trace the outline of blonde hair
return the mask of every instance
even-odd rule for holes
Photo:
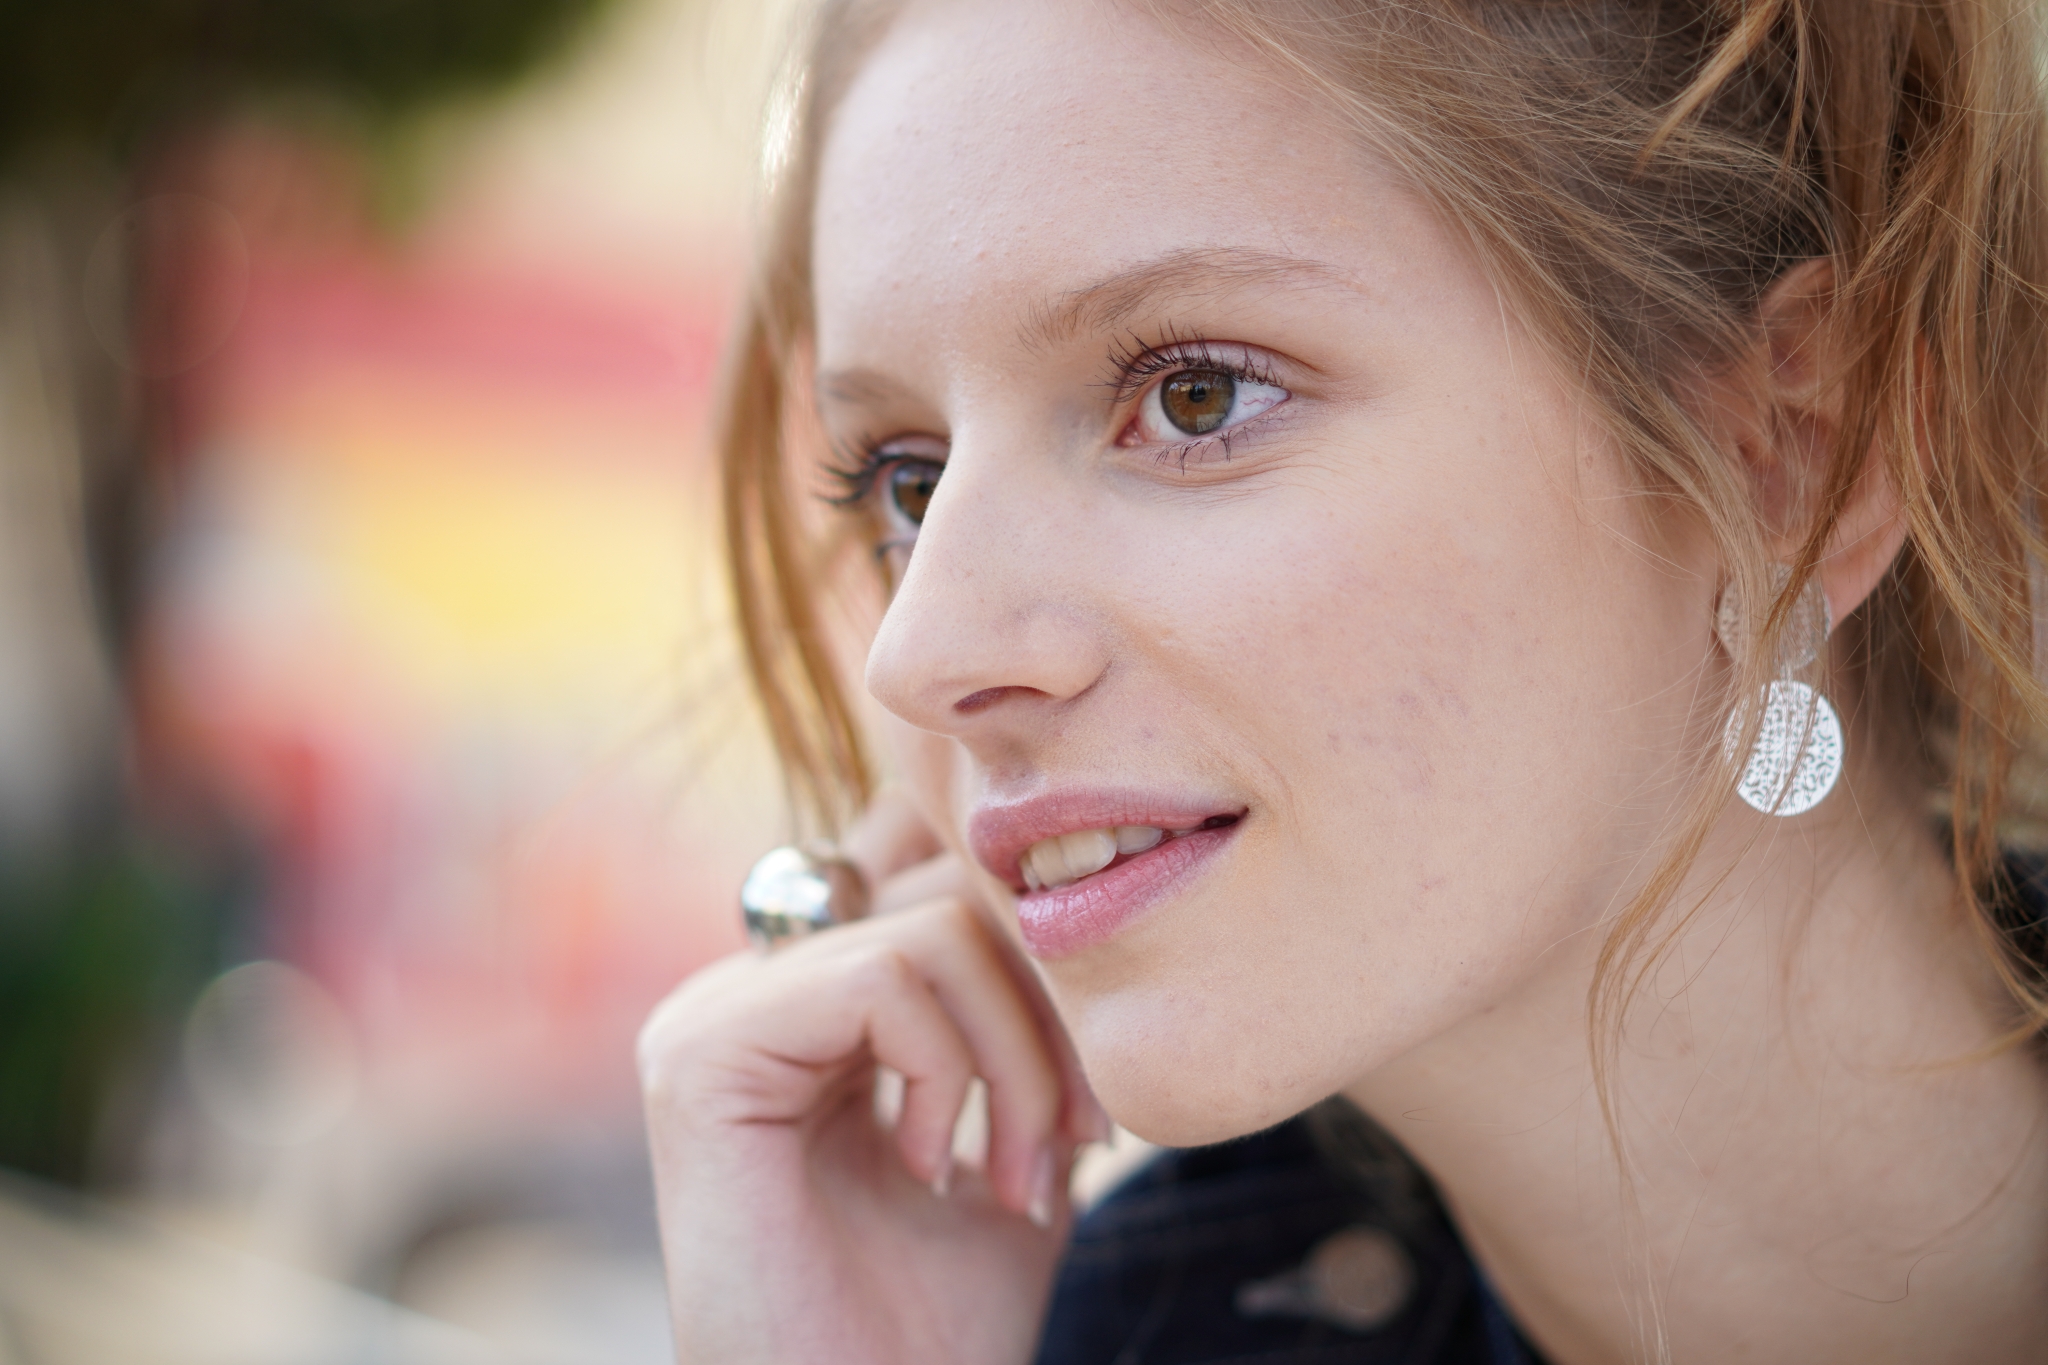
[[[1704,520],[1744,601],[1774,603],[1761,637],[1774,642],[1860,481],[1880,472],[1898,492],[1908,543],[1846,637],[1872,729],[1906,742],[1948,827],[1960,903],[2016,1003],[2015,1038],[2048,1024],[2040,962],[2015,944],[2000,846],[2034,795],[2013,782],[2044,703],[2033,669],[2048,347],[2048,192],[2033,7],[2013,0],[1157,0],[1155,12],[1252,46],[1328,102],[1462,232],[1564,372],[1577,375],[1650,492],[1682,501]],[[864,801],[871,780],[858,726],[834,666],[814,588],[841,561],[802,529],[789,472],[809,396],[798,387],[810,325],[810,209],[825,121],[890,16],[886,4],[825,0],[793,87],[794,115],[758,276],[741,328],[722,430],[725,520],[740,627],[765,714],[799,800],[828,827]],[[1750,482],[1692,418],[1678,387],[1685,375],[1757,364],[1759,299],[1790,265],[1824,257],[1834,266],[1829,326],[1853,347],[1838,378],[1845,420],[1821,476],[1806,490],[1804,543],[1780,592]],[[1696,790],[1658,868],[1611,924],[1589,997],[1599,1074],[1606,1075],[1625,1007],[1686,917],[1666,914],[1733,788],[1733,767],[1706,743]],[[1756,695],[1774,650],[1761,647],[1738,670],[1734,695]]]

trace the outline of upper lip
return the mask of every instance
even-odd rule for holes
[[[969,847],[982,867],[1018,891],[1025,889],[1020,866],[1022,853],[1043,839],[1078,831],[1129,826],[1148,826],[1170,830],[1190,830],[1215,817],[1242,817],[1246,808],[1239,802],[1194,796],[1174,796],[1131,789],[1071,789],[1049,791],[1020,801],[982,804],[971,813],[966,830]]]

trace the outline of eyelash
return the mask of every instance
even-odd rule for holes
[[[827,496],[824,501],[836,508],[855,509],[867,502],[881,476],[890,465],[908,457],[901,453],[887,451],[885,441],[864,441],[856,444],[834,443],[832,460],[827,465],[827,475],[841,486],[842,491]]]
[[[1159,342],[1148,343],[1135,333],[1112,344],[1108,358],[1110,377],[1102,382],[1120,407],[1139,397],[1154,377],[1192,369],[1216,370],[1238,381],[1284,387],[1249,347],[1236,347],[1236,356],[1226,357],[1213,343],[1198,337],[1181,337],[1170,325]],[[888,440],[836,444],[826,473],[843,488],[825,499],[833,507],[855,509],[868,502],[884,472],[892,465],[906,460],[927,458],[888,450]],[[1233,427],[1163,449],[1159,457],[1160,463],[1177,462],[1184,470],[1191,452],[1219,443],[1228,459],[1232,441],[1242,428]]]
[[[1110,378],[1103,382],[1121,405],[1139,397],[1152,377],[1190,369],[1212,369],[1238,380],[1281,387],[1277,378],[1249,347],[1239,346],[1228,348],[1236,353],[1227,357],[1215,344],[1198,337],[1182,337],[1169,325],[1162,340],[1149,343],[1135,333],[1114,343],[1109,354]]]
[[[1228,356],[1205,338],[1180,336],[1170,324],[1161,340],[1149,343],[1135,333],[1113,345],[1109,357],[1113,375],[1105,382],[1121,405],[1140,397],[1151,379],[1184,370],[1213,370],[1230,376],[1233,380],[1284,388],[1275,374],[1248,346],[1233,346],[1235,354]],[[1262,421],[1263,413],[1242,424],[1166,446],[1155,456],[1155,464],[1177,464],[1184,475],[1191,455],[1206,448],[1220,446],[1225,462],[1230,458],[1234,441]]]

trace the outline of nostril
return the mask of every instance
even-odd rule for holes
[[[1004,685],[980,690],[963,697],[954,704],[954,709],[961,714],[971,714],[992,705],[1013,689]]]

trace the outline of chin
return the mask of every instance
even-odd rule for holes
[[[1148,1142],[1164,1147],[1197,1147],[1223,1142],[1268,1129],[1304,1110],[1327,1096],[1309,1093],[1283,1098],[1269,1095],[1256,1097],[1260,1102],[1250,1103],[1245,1095],[1209,1093],[1205,1087],[1155,1086],[1128,1089],[1098,1086],[1098,1096],[1111,1118],[1125,1129]]]
[[[1245,1136],[1276,1125],[1327,1097],[1343,1084],[1343,1079],[1288,1075],[1273,1063],[1277,1047],[1263,1044],[1251,1055],[1176,1047],[1161,1049],[1125,1046],[1091,1047],[1085,1033],[1075,1041],[1095,1095],[1115,1123],[1148,1142],[1169,1147],[1203,1146]],[[1248,1029],[1238,1033],[1239,1043],[1257,1033]]]

